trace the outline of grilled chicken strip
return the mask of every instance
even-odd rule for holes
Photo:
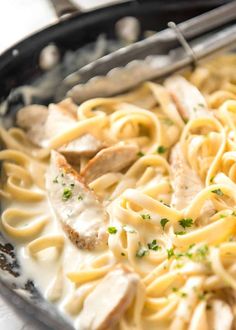
[[[207,104],[205,99],[198,89],[184,78],[180,76],[173,76],[165,80],[165,86],[171,94],[177,106],[178,110],[180,114],[184,120],[194,119],[203,116],[209,116],[210,112],[207,108]]]
[[[102,150],[93,158],[91,159],[83,170],[81,174],[85,179],[85,183],[89,183],[106,173],[111,172],[116,172],[120,171],[125,168],[132,163],[139,157],[137,155],[138,151],[138,147],[134,145],[117,145]]]
[[[49,105],[49,108],[39,105],[32,105],[22,108],[17,114],[17,123],[21,128],[25,129],[31,141],[36,145],[43,147],[48,140],[73,126],[76,122],[75,105],[70,103],[69,99],[68,99],[56,105],[54,104]],[[64,154],[64,155],[71,164],[78,165],[79,163],[80,156],[88,157],[92,157],[105,146],[103,143],[91,134],[85,134],[61,147],[59,151]]]
[[[136,292],[139,279],[138,275],[130,272],[124,268],[119,268],[107,274],[100,283],[96,287],[89,296],[85,299],[83,308],[80,315],[79,329],[83,330],[102,330],[113,329],[113,328],[133,301]]]
[[[171,172],[173,189],[172,201],[172,205],[179,210],[180,210],[188,206],[189,204],[196,195],[198,193],[203,189],[203,185],[199,177],[195,171],[191,169],[186,160],[184,156],[179,143],[172,148],[170,155]]]
[[[220,330],[232,330],[233,320],[234,319],[232,311],[230,307],[227,303],[223,301],[218,299],[214,299],[210,304],[211,308],[208,313],[209,315],[209,329]]]
[[[80,163],[80,158],[81,156],[86,157],[92,157],[97,154],[100,150],[104,148],[105,146],[100,140],[96,139],[93,135],[89,134],[85,134],[80,137],[59,148],[58,151],[65,156],[68,162],[73,165],[79,165]]]
[[[51,156],[51,162],[49,170],[46,177],[46,186],[51,204],[58,218],[61,222],[65,231],[70,239],[78,248],[92,250],[98,248],[104,248],[107,243],[107,235],[108,215],[94,193],[84,184],[81,178],[78,174],[67,162],[65,158],[56,151],[52,151]]]

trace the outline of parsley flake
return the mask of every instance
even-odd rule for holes
[[[62,200],[65,201],[66,201],[72,197],[72,190],[69,188],[64,188],[62,196]]]
[[[108,230],[107,230],[109,234],[116,234],[117,232],[117,228],[115,227],[108,227]]]
[[[185,235],[187,233],[184,231],[179,231],[174,233],[176,234],[174,235]]]
[[[141,246],[136,253],[136,257],[141,258],[148,254],[149,252],[147,248],[143,246]]]
[[[192,226],[193,224],[193,220],[190,218],[185,218],[187,219],[183,219],[179,220],[179,223],[184,229]]]
[[[141,218],[145,220],[150,220],[151,218],[150,214],[141,214]]]
[[[217,194],[219,196],[223,196],[224,194],[221,189],[215,189],[217,190],[213,190],[210,192]]]
[[[140,150],[137,154],[138,157],[143,157],[145,154],[141,151]]]
[[[164,231],[165,225],[170,221],[166,218],[162,218],[160,221],[160,223]]]
[[[158,251],[156,250],[160,249],[162,248],[157,244],[157,240],[155,238],[152,242],[147,244],[147,245],[149,249],[149,250]]]
[[[123,230],[129,233],[135,233],[136,232],[135,229],[134,230],[131,226],[125,225],[123,226]]]
[[[57,176],[53,179],[53,183],[58,183],[58,176]]]
[[[167,249],[167,251],[168,259],[169,259],[174,256],[174,250],[172,247],[171,249]]]
[[[80,195],[76,198],[79,200],[83,200],[83,196],[81,195]]]
[[[166,152],[167,148],[163,146],[159,146],[157,149],[157,153],[162,154]]]
[[[124,256],[125,256],[125,253],[122,252],[121,255]]]

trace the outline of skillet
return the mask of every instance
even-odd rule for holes
[[[160,0],[146,0],[142,1],[129,1],[90,12],[73,14],[53,25],[29,37],[6,51],[0,58],[0,103],[16,88],[22,85],[31,84],[42,76],[44,72],[39,65],[39,58],[41,50],[50,43],[54,43],[59,50],[62,60],[68,51],[73,51],[95,41],[100,34],[105,34],[107,39],[116,39],[115,24],[120,18],[127,16],[134,16],[139,20],[141,28],[140,38],[142,38],[146,30],[151,30],[158,31],[166,27],[168,21],[173,20],[177,23],[203,13],[229,1],[223,0],[193,1],[177,0],[162,1]],[[26,313],[39,320],[52,329],[61,329],[66,330],[72,329],[71,325],[57,313],[54,307],[44,300],[39,293],[30,280],[25,278],[21,272],[14,252],[14,248],[0,235],[0,292],[12,303],[21,309],[21,313]],[[50,97],[41,101],[41,103],[47,103],[54,100]],[[19,103],[19,98],[11,102]],[[21,99],[20,104],[25,103]],[[9,115],[14,115],[10,111]],[[12,109],[11,105],[8,110]]]

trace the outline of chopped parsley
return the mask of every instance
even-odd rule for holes
[[[81,195],[80,195],[76,198],[79,200],[83,200],[83,196]]]
[[[201,261],[205,259],[206,259],[207,255],[208,257],[209,251],[209,247],[206,245],[203,246],[198,248],[195,253],[195,259],[199,261]]]
[[[179,231],[174,233],[176,234],[174,235],[185,235],[187,233],[184,231]]]
[[[150,220],[151,218],[150,214],[141,214],[141,218],[145,220]]]
[[[125,225],[123,226],[123,230],[129,233],[135,233],[136,232],[135,229],[134,230],[131,226]]]
[[[211,176],[210,183],[213,183],[213,181],[215,177],[214,175],[212,178]]]
[[[159,146],[157,149],[157,153],[161,154],[165,153],[167,149],[165,149],[167,148],[163,146]]]
[[[215,189],[217,190],[213,190],[210,192],[217,194],[219,196],[223,196],[224,194],[221,189]]]
[[[58,176],[57,176],[53,179],[53,183],[58,183]]]
[[[117,228],[115,227],[108,227],[108,233],[111,234],[116,234],[117,232]]]
[[[145,154],[141,151],[140,150],[137,154],[138,157],[143,157]]]
[[[162,122],[165,124],[169,126],[171,126],[175,123],[170,119],[168,118],[164,118],[160,120],[164,121]]]
[[[174,249],[172,247],[171,249],[167,249],[167,251],[168,259],[169,259],[175,255],[174,253]]]
[[[170,221],[166,218],[162,218],[160,221],[160,223],[164,231],[165,225]]]
[[[62,200],[65,201],[66,201],[72,197],[72,190],[69,188],[64,188],[62,196]]]
[[[156,250],[160,249],[162,248],[157,244],[157,240],[155,238],[152,242],[147,244],[147,245],[149,249],[149,250],[158,251]]]
[[[236,212],[234,211],[232,211],[231,215],[234,216],[236,216]]]
[[[193,220],[190,218],[187,218],[179,220],[179,223],[184,229],[192,226],[193,224]]]
[[[122,252],[121,255],[124,256],[125,256],[125,253]]]
[[[75,185],[76,184],[72,183],[69,185],[73,188]]]
[[[220,218],[224,218],[228,216],[224,214],[220,214]]]
[[[183,298],[187,297],[187,293],[183,292],[180,292],[180,296]]]
[[[149,253],[148,248],[144,247],[145,246],[140,246],[140,247],[136,253],[136,257],[141,258],[148,254]]]
[[[205,107],[203,103],[199,103],[198,106],[201,107]]]

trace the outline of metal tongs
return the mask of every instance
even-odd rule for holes
[[[75,86],[69,90],[68,96],[72,97],[75,102],[80,103],[88,99],[95,97],[101,97],[115,95],[128,90],[147,80],[159,79],[189,66],[194,66],[207,57],[220,51],[232,48],[236,42],[236,0],[230,3],[213,10],[177,25],[173,22],[168,23],[169,28],[157,33],[151,37],[120,49],[93,62],[85,66],[76,72],[66,77],[63,83],[68,87]]]

